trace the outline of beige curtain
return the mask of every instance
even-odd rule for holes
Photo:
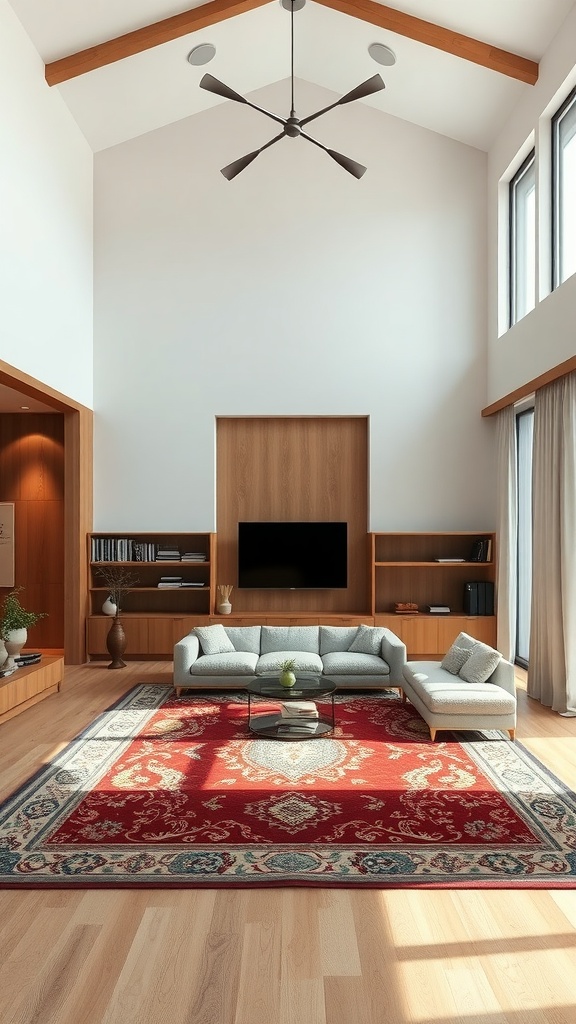
[[[573,373],[537,391],[535,402],[533,465],[533,567],[530,647],[528,677],[528,694],[561,714],[576,715],[576,374]]]
[[[517,581],[517,465],[516,420],[514,407],[510,406],[497,413],[497,536],[498,540],[497,585],[497,648],[507,660],[514,662],[516,650],[516,603]]]

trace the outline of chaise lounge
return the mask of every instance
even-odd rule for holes
[[[515,690],[514,666],[503,658],[499,652],[461,632],[442,661],[407,661],[403,668],[403,700],[408,699],[426,722],[433,741],[438,730],[467,731],[499,730],[507,732],[512,740],[515,736],[517,709]]]

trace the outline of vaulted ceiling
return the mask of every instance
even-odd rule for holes
[[[95,152],[199,112],[224,101],[198,87],[206,70],[244,96],[287,78],[290,72],[290,17],[277,0],[209,0],[190,9],[175,0],[102,0],[95,4],[81,5],[73,0],[9,0],[46,66],[46,79],[50,87],[58,90]],[[486,151],[516,103],[537,80],[539,62],[573,6],[575,0],[398,0],[398,9],[371,0],[310,0],[295,16],[295,76],[331,91],[337,97],[380,71],[387,89],[364,101],[375,108]],[[188,52],[201,43],[213,43],[217,54],[207,67],[192,67],[187,60]],[[393,67],[380,68],[369,55],[368,46],[377,41],[393,49],[397,59]]]

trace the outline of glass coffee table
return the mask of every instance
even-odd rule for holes
[[[262,676],[246,684],[245,688],[248,693],[248,729],[257,735],[290,740],[299,740],[317,738],[333,732],[335,725],[334,696],[337,686],[333,680],[320,675],[304,675],[296,677],[296,684],[292,687],[283,687],[276,676]],[[271,701],[285,705],[289,712],[291,702],[315,702],[323,697],[329,697],[331,704],[331,716],[325,715],[318,712],[311,712],[309,716],[303,715],[294,721],[295,716],[288,718],[282,715],[280,710],[268,713],[253,712],[253,699]]]

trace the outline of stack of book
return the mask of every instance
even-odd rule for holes
[[[30,652],[15,656],[14,660],[17,666],[21,667],[38,663],[41,659],[41,652]]]
[[[181,559],[184,562],[202,562],[206,561],[206,554],[202,552],[184,552]]]
[[[156,561],[180,561],[181,559],[179,548],[175,545],[163,544],[165,545],[159,545],[156,551]]]
[[[277,729],[278,735],[285,735],[294,734],[309,735],[316,732],[319,716],[318,708],[313,701],[294,701],[281,704],[281,720]]]
[[[205,586],[204,582],[186,581],[181,577],[173,576],[162,576],[157,586],[160,589],[185,588],[201,588]]]

